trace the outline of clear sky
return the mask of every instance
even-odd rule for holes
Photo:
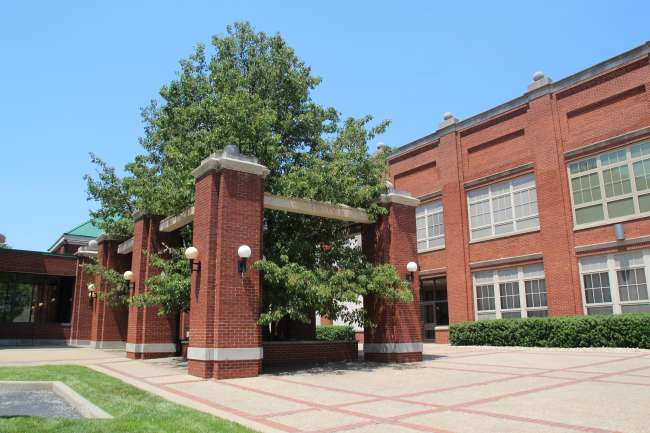
[[[336,107],[344,115],[360,116],[367,113],[393,121],[387,133],[378,140],[396,147],[434,131],[446,110],[463,119],[522,94],[537,69],[557,80],[650,40],[648,21],[650,1],[516,1],[508,2],[376,1],[177,1],[43,2],[3,0],[0,5],[0,230],[14,248],[42,250],[50,246],[61,233],[86,220],[92,203],[87,202],[83,174],[92,171],[87,154],[92,151],[120,168],[140,150],[137,140],[143,131],[139,112],[178,71],[178,60],[187,56],[198,41],[209,43],[212,34],[223,34],[228,23],[247,19],[258,29],[269,33],[279,32],[323,81],[314,96],[318,102]]]

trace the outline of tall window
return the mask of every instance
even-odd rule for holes
[[[539,228],[539,224],[535,180],[533,175],[531,174],[468,192],[470,235],[471,240],[477,240],[485,238],[497,237],[511,233],[522,232]]]
[[[650,213],[650,140],[630,146],[578,161],[569,165],[569,172],[575,225],[580,226],[627,219],[632,216]]]
[[[650,249],[641,251],[619,254],[587,257],[580,259],[580,266],[582,285],[584,294],[585,312],[589,314],[617,314],[629,312],[650,312],[650,300],[648,293],[646,270],[650,262]]]
[[[538,317],[547,315],[547,297],[543,268],[541,264],[528,266],[478,272],[473,273],[473,278],[477,312],[476,319],[481,320],[507,318]]]
[[[443,210],[442,201],[438,200],[421,206],[416,209],[417,248],[419,252],[445,247]]]

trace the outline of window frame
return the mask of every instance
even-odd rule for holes
[[[491,284],[483,282],[477,285],[476,274],[480,274],[492,273],[492,284],[494,296],[495,310],[481,310],[480,313],[493,313],[496,320],[503,319],[503,313],[507,313],[520,312],[520,318],[529,318],[528,313],[535,311],[546,311],[548,316],[548,289],[546,285],[543,263],[534,263],[530,264],[494,269],[472,271],[472,282],[474,309],[474,321],[491,319],[479,319],[479,315],[477,293],[477,286],[488,286]],[[546,297],[546,306],[538,307],[532,307],[528,306],[526,295],[526,281],[543,280]],[[519,290],[519,308],[511,308],[509,309],[501,307],[501,284],[517,282]],[[537,276],[533,277],[525,275],[525,268],[540,266],[542,273],[541,277]],[[498,272],[501,271],[513,270],[516,269],[517,273],[516,278],[500,278]]]
[[[649,277],[650,267],[650,249],[637,250],[627,251],[620,253],[599,254],[581,257],[578,259],[578,268],[580,279],[580,283],[583,306],[583,314],[588,315],[588,308],[593,307],[611,307],[613,315],[623,314],[623,306],[646,305],[650,305],[650,281]],[[620,290],[617,271],[624,270],[640,269],[644,269],[646,281],[646,288],[648,292],[648,300],[625,301],[621,301],[620,296]],[[611,302],[587,303],[584,280],[584,275],[607,272],[609,281]],[[636,265],[628,267],[621,267],[616,265],[616,257],[628,254],[633,254],[638,253],[642,254],[642,261],[643,265]],[[606,266],[593,270],[587,272],[583,272],[583,259],[588,257],[606,257]]]
[[[650,153],[637,156],[632,156],[632,147],[650,144],[648,140],[638,142],[630,143],[624,146],[610,149],[568,162],[566,168],[572,212],[574,230],[578,230],[601,226],[636,219],[650,215],[650,211],[640,212],[639,196],[650,196],[650,188],[641,191],[637,189],[634,163],[650,160]],[[607,197],[605,188],[604,171],[625,166],[629,172],[630,192],[612,197]],[[601,199],[582,203],[576,205],[572,180],[592,174],[597,175]],[[604,218],[600,220],[581,224],[577,223],[576,210],[601,204]],[[634,211],[632,214],[618,217],[609,217],[608,203],[625,200],[631,197]],[[587,161],[591,159],[596,159],[596,167],[572,174],[571,167],[575,164]],[[601,158],[606,155],[615,153],[625,151],[625,160],[603,165]]]
[[[440,250],[445,248],[445,232],[444,209],[442,198],[422,203],[417,207],[415,209],[416,223],[416,248],[418,253]],[[440,214],[442,225],[442,234],[437,236],[430,236],[429,229],[427,222],[428,217]],[[424,228],[426,235],[424,239],[419,239],[417,236],[417,222],[419,218],[423,218],[425,222]],[[432,246],[434,247],[429,246],[432,240],[442,239],[442,245]],[[424,240],[427,244],[427,248],[420,249],[417,245]],[[425,213],[421,216],[418,216],[418,210],[423,209]],[[434,210],[428,209],[439,204],[439,209]]]
[[[469,243],[476,243],[516,235],[540,231],[539,210],[537,195],[536,178],[534,172],[527,173],[479,187],[466,191],[466,202]],[[515,194],[526,191],[530,191],[534,190],[537,213],[518,218],[516,215]],[[511,217],[507,222],[495,222],[494,213],[493,200],[503,197],[509,197],[510,201]],[[472,220],[471,206],[482,202],[487,202],[489,210],[490,223],[474,227],[472,225]],[[527,177],[532,178],[533,183],[531,186],[515,189],[513,182]],[[537,218],[537,226],[516,230],[518,223],[529,220]],[[470,194],[486,189],[488,197],[471,201]],[[480,230],[487,228],[491,229],[491,235],[474,238],[473,231]],[[492,188],[498,185],[502,185],[508,183],[508,191],[493,195]],[[513,224],[513,231],[502,233],[496,233],[496,227],[508,225],[506,224]]]

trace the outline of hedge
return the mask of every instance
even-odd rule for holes
[[[487,321],[467,322],[451,325],[449,340],[451,345],[481,345],[504,346],[545,347],[613,347],[650,348],[650,313],[632,313],[619,315],[604,315],[495,320]]]
[[[355,341],[355,336],[354,330],[351,326],[343,325],[335,325],[329,326],[318,326],[316,329],[316,339],[324,341]]]

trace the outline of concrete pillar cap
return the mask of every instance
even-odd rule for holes
[[[192,175],[197,179],[212,170],[219,171],[226,169],[254,174],[259,176],[266,177],[270,171],[267,167],[259,163],[256,157],[241,154],[236,145],[226,145],[222,151],[216,152],[211,155],[202,161],[200,165],[192,171]]]

